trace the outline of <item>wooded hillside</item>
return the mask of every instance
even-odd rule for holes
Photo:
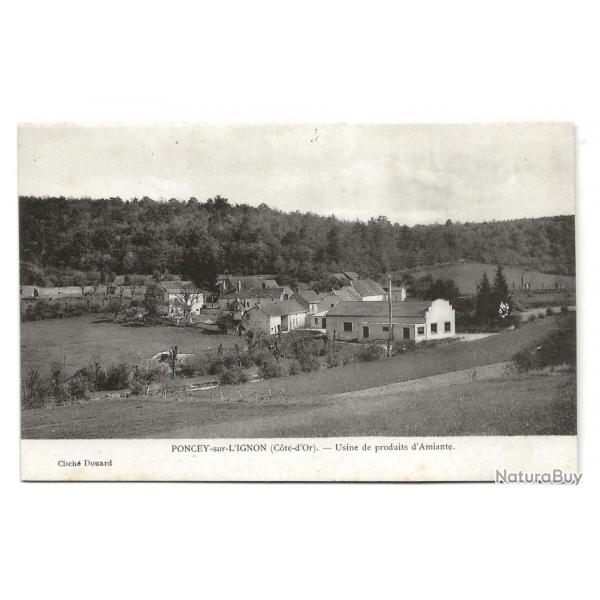
[[[127,201],[119,199],[20,198],[20,240],[21,284],[56,285],[76,285],[75,279],[113,280],[115,274],[167,272],[181,274],[207,287],[212,285],[218,271],[239,274],[272,273],[283,282],[323,280],[329,271],[344,270],[358,271],[363,276],[378,277],[388,272],[460,260],[527,266],[543,271],[564,274],[575,274],[575,228],[573,215],[483,223],[451,223],[408,227],[379,216],[366,222],[341,220],[298,211],[287,213],[265,206],[232,205],[219,195],[203,202],[196,200],[159,202],[146,198]]]

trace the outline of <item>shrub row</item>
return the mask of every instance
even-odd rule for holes
[[[570,315],[563,319],[559,320],[559,325],[538,343],[516,353],[513,357],[513,363],[518,372],[522,372],[565,364],[574,367],[576,363],[576,320],[575,315]]]

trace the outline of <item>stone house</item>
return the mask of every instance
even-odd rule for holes
[[[277,334],[281,332],[290,331],[305,327],[307,309],[294,300],[287,300],[275,302],[258,303],[254,306],[245,312],[241,327],[247,330],[270,335]]]

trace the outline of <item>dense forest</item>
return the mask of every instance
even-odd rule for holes
[[[297,281],[324,281],[331,271],[346,270],[377,278],[390,271],[408,270],[432,264],[462,260],[526,266],[557,274],[575,274],[575,225],[573,215],[479,223],[454,223],[408,226],[391,222],[384,216],[375,217],[366,222],[341,220],[333,216],[325,217],[311,213],[278,211],[267,206],[232,205],[224,198],[217,196],[204,202],[195,199],[161,202],[146,198],[126,201],[119,198],[93,200],[81,199],[23,197],[19,198],[21,285],[78,285],[79,281],[112,281],[116,275],[170,273],[181,274],[210,289],[218,272],[241,274],[270,273],[286,283]]]

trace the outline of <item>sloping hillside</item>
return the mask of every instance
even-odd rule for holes
[[[420,270],[408,272],[415,280],[426,275],[431,275],[433,279],[452,279],[462,294],[476,294],[477,286],[486,271],[491,281],[497,265],[482,263],[455,263],[451,264],[432,266]],[[518,267],[505,266],[504,272],[510,289],[520,290],[521,284],[529,284],[531,288],[537,290],[543,288],[549,290],[562,289],[575,290],[575,276],[549,274]]]

